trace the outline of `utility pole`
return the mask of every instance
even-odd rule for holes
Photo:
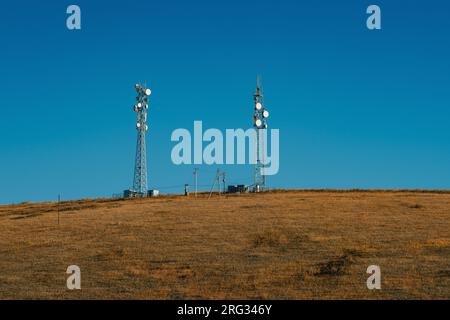
[[[57,207],[58,221],[58,227],[60,224],[60,195],[58,195],[58,203]]]
[[[198,168],[195,168],[193,173],[194,175],[194,179],[195,193],[195,197],[197,197],[197,190],[198,174]]]
[[[219,169],[217,171],[216,177],[217,175],[218,190],[218,195],[220,196],[221,191],[220,186],[220,177],[221,175]]]
[[[224,172],[222,173],[223,181],[223,191],[225,194],[226,190],[226,173]]]
[[[219,169],[217,169],[215,178],[214,179],[213,184],[210,190],[210,192],[208,198],[209,200],[210,196],[211,198],[212,192],[216,183],[217,182],[218,182],[219,194],[220,196],[220,180],[219,175],[220,177],[220,173]]]

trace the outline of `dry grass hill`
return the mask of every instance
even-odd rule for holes
[[[124,200],[108,199],[69,201],[60,203],[60,222],[58,226],[57,203],[28,203],[0,206],[0,299],[289,299],[450,299],[450,192],[413,191],[274,191],[265,193],[228,196],[199,197],[165,196],[158,198]],[[382,290],[368,290],[366,286],[366,269],[371,264],[380,265],[382,274]],[[73,263],[81,268],[81,290],[67,290],[66,285],[66,268]]]

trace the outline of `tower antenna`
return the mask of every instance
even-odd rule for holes
[[[265,176],[265,172],[264,168],[265,164],[264,156],[265,152],[265,144],[264,137],[266,133],[267,125],[267,119],[269,115],[268,111],[264,105],[264,99],[262,87],[261,77],[257,74],[256,83],[256,89],[254,95],[254,113],[253,118],[254,122],[254,126],[256,133],[256,160],[254,170],[254,192],[264,191],[266,182]]]
[[[136,130],[137,128],[137,140],[135,162],[133,186],[133,191],[143,194],[147,193],[148,186],[147,185],[147,171],[146,148],[146,144],[145,135],[148,129],[147,121],[148,99],[152,91],[144,85],[136,84],[135,87],[137,94],[136,100],[137,102],[133,108],[137,115]]]

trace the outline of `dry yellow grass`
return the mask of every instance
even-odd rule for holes
[[[176,196],[147,199],[123,200],[97,199],[61,203],[61,224],[57,225],[56,203],[26,204],[0,207],[0,299],[192,299],[203,298],[226,299],[415,299],[450,299],[450,192],[376,191],[366,192],[312,191],[280,191],[271,193],[196,199]],[[382,289],[369,291],[366,286],[366,267],[372,264],[380,265],[382,273]],[[66,290],[66,267],[73,264],[81,267],[82,290]]]

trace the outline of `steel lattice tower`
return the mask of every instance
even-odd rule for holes
[[[148,129],[147,122],[148,97],[151,93],[151,90],[146,88],[145,83],[144,86],[136,83],[136,92],[139,94],[136,98],[137,103],[134,107],[134,110],[137,114],[137,121],[136,125],[137,133],[137,138],[135,162],[133,187],[133,191],[141,193],[146,193],[148,188],[147,185],[147,172],[146,149],[146,141],[145,136]]]
[[[262,87],[259,75],[257,76],[256,85],[256,90],[254,96],[254,113],[253,118],[254,122],[254,126],[256,133],[256,161],[254,171],[254,192],[265,191],[265,186],[264,159],[260,159],[264,157],[265,151],[264,131],[261,130],[267,130],[267,122],[266,120],[269,115],[268,111],[264,106],[264,99]]]

